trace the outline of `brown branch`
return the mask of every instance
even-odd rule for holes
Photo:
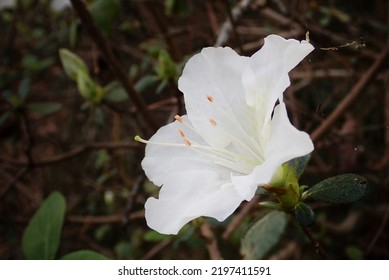
[[[300,225],[300,227],[304,233],[308,238],[315,249],[317,254],[321,256],[322,258],[327,259],[328,257],[328,256],[324,249],[320,244],[318,240],[316,239],[308,228]]]
[[[368,70],[355,85],[347,95],[337,107],[322,123],[317,129],[312,132],[311,137],[314,142],[318,141],[332,126],[347,109],[348,109],[361,93],[372,79],[379,69],[381,65],[385,60],[389,53],[389,44],[387,44],[383,50],[376,59],[372,65]]]
[[[87,144],[77,147],[68,152],[47,158],[46,159],[34,160],[34,167],[39,167],[56,163],[64,161],[77,156],[89,150],[94,149],[113,149],[136,148],[141,148],[144,146],[139,144],[132,141],[124,141],[122,142],[107,142],[109,143],[104,142]],[[0,161],[9,163],[13,165],[20,166],[29,166],[29,160],[15,160],[11,158],[0,156]]]
[[[367,256],[372,250],[380,237],[381,237],[389,218],[389,207],[387,207],[383,218],[381,223],[376,233],[369,244],[369,245],[366,251],[365,256]]]
[[[226,20],[223,24],[220,29],[219,35],[218,36],[214,45],[214,47],[219,47],[225,45],[228,40],[230,35],[233,28],[233,27],[230,20]],[[231,12],[232,16],[232,17],[236,22],[242,16],[243,12],[244,11],[248,8],[250,3],[253,0],[243,0],[233,8]]]
[[[246,216],[252,208],[258,205],[259,197],[260,196],[255,196],[250,202],[245,204],[238,214],[235,215],[232,220],[231,223],[230,222],[222,235],[222,239],[226,240],[230,237],[243,221]]]
[[[116,215],[94,216],[88,216],[70,215],[66,217],[66,221],[69,222],[73,223],[90,224],[96,224],[117,223],[122,223],[124,219],[123,220],[123,215],[118,214]],[[141,210],[140,211],[134,212],[128,215],[127,219],[132,220],[144,218],[144,212],[145,211]]]
[[[12,180],[11,182],[10,182],[1,190],[0,195],[0,200],[4,197],[19,180],[28,172],[30,168],[28,167],[23,167],[16,175]],[[28,166],[28,163],[27,164]]]
[[[125,70],[118,60],[115,56],[109,44],[95,24],[90,14],[81,0],[70,0],[80,19],[82,23],[88,31],[91,38],[95,43],[100,51],[104,59],[114,74],[120,82],[128,94],[131,100],[150,127],[155,131],[158,127],[155,121],[152,116],[147,109],[146,105],[135,90],[132,83]]]
[[[209,224],[205,223],[201,225],[200,230],[201,235],[203,236],[206,242],[206,246],[209,253],[211,259],[214,260],[218,260],[223,259],[217,244],[217,240],[213,231]]]
[[[232,9],[230,4],[229,1],[224,1],[227,14],[232,28],[232,32],[237,42],[238,48],[240,53],[243,54],[242,40],[241,39],[237,31],[236,21],[232,13],[231,9]]]
[[[155,246],[140,259],[142,260],[146,260],[150,259],[155,256],[155,255],[161,251],[172,242],[172,239],[166,239],[160,242]]]

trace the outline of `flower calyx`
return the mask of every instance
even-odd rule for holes
[[[269,192],[273,193],[277,198],[280,204],[283,209],[288,211],[294,208],[300,201],[301,193],[297,178],[295,174],[294,169],[287,164],[282,164],[277,170],[273,176],[271,181],[266,185],[262,187]]]

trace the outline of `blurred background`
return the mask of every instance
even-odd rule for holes
[[[145,146],[132,140],[138,134],[147,139],[161,126],[172,121],[175,115],[185,113],[182,95],[177,88],[177,80],[187,59],[207,46],[230,46],[240,54],[250,56],[262,46],[264,37],[275,33],[286,38],[305,39],[307,31],[315,50],[290,73],[292,84],[284,94],[291,120],[295,126],[310,133],[315,143],[315,150],[300,183],[311,186],[325,178],[344,173],[357,173],[368,179],[370,191],[364,200],[350,205],[334,205],[312,204],[316,214],[316,223],[311,230],[332,259],[389,259],[389,128],[389,40],[389,1],[289,0],[187,0],[99,0],[83,1],[94,23],[84,16],[79,16],[67,0],[0,0],[0,259],[23,259],[22,236],[33,214],[51,192],[59,191],[66,199],[66,214],[56,257],[81,249],[93,250],[113,259],[240,259],[240,238],[247,226],[257,217],[268,211],[257,204],[257,200],[244,204],[222,224],[209,218],[189,224],[176,236],[161,235],[147,228],[144,217],[144,203],[148,197],[157,195],[158,189],[144,177],[140,166]],[[272,259],[320,259],[308,240],[294,224],[290,223],[278,243],[264,257]],[[59,53],[62,48],[62,61],[70,61],[85,73],[81,81],[64,70]],[[123,88],[121,69],[128,80]]]

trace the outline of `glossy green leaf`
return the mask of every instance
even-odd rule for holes
[[[361,176],[353,174],[344,174],[340,175],[326,179],[315,185],[303,194],[303,199],[305,200],[310,199],[323,202],[330,203],[348,203],[360,200],[361,198],[365,196],[367,189],[367,183],[366,179]]]
[[[74,53],[67,49],[60,49],[59,52],[61,62],[63,66],[65,72],[68,77],[75,81],[79,80],[77,79],[79,73],[84,73],[84,75],[88,75],[89,71],[87,66],[81,58]]]
[[[278,242],[282,235],[286,227],[288,220],[287,214],[283,212],[277,211],[273,211],[256,221],[251,224],[242,239],[241,248],[241,252],[245,259],[263,259],[269,252]]]
[[[294,171],[297,178],[298,179],[303,173],[310,159],[310,154],[307,154],[307,155],[293,159],[286,163],[291,167],[292,167]]]
[[[315,216],[313,211],[307,204],[300,202],[301,203],[297,204],[294,210],[295,210],[295,215],[296,219],[299,223],[301,225],[305,227],[309,227],[309,226],[313,225],[313,224],[315,220]]]
[[[43,115],[47,115],[56,112],[61,109],[62,105],[63,104],[52,102],[33,102],[35,103],[30,103],[26,106],[31,110],[37,112]]]
[[[64,219],[66,204],[65,200],[62,194],[58,192],[53,192],[42,204],[38,209],[33,216],[24,232],[22,242],[22,247],[24,254],[27,259],[32,259],[49,260],[54,259],[58,248]]]
[[[79,251],[72,252],[68,254],[67,254],[60,259],[64,260],[107,260],[109,259],[105,256],[99,253],[89,250],[81,250]]]

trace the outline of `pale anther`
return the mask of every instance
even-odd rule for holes
[[[207,98],[209,102],[213,102],[214,100],[213,96],[209,95],[207,95]]]
[[[211,125],[215,127],[217,124],[216,120],[212,119],[208,120],[210,121]]]
[[[184,120],[181,116],[177,115],[176,114],[175,119],[181,123],[185,122],[184,121]]]
[[[183,137],[185,144],[185,145],[190,146],[192,145],[188,138],[184,137]]]
[[[179,133],[182,138],[185,138],[186,136],[183,130],[179,129],[178,128]]]

